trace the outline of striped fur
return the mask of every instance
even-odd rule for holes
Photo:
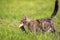
[[[57,11],[58,11],[58,0],[55,1],[55,7],[54,7],[54,10],[50,18],[41,18],[41,19],[31,20],[27,18],[26,16],[22,18],[22,20],[21,21],[20,24],[23,24],[22,26],[20,25],[19,27],[21,28],[21,30],[25,31],[24,25],[26,25],[30,31],[34,31],[35,30],[35,31],[38,31],[40,28],[44,32],[48,30],[51,30],[51,32],[55,33],[55,28],[54,28],[54,24],[53,24],[54,22],[53,22],[53,17],[57,14]],[[21,27],[20,26],[21,26]]]

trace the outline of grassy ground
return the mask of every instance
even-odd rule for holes
[[[60,0],[59,1],[59,10],[57,14],[54,18],[54,23],[56,30],[56,35],[53,35],[53,34],[49,32],[50,33],[46,32],[45,34],[40,33],[36,34],[31,33],[27,34],[26,33],[21,31],[20,29],[19,31],[19,27],[17,26],[19,26],[19,22],[21,18],[25,15],[32,19],[36,19],[41,18],[50,17],[54,9],[54,4],[55,0],[0,0],[0,40],[60,40]]]

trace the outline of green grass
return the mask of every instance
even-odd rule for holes
[[[35,19],[43,18],[48,17],[50,17],[54,9],[54,6],[55,0],[0,0],[0,40],[60,40],[60,0],[59,1],[59,10],[57,14],[54,18],[54,23],[56,30],[56,35],[51,34],[53,33],[47,32],[44,34],[41,33],[41,32],[37,34],[30,33],[26,34],[26,33],[21,31],[18,26],[19,26],[19,22],[22,17],[24,16],[28,16],[29,18],[34,20]]]

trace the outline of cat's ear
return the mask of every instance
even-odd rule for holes
[[[23,18],[25,21],[28,17],[27,16],[23,16]]]

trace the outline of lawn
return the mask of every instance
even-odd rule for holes
[[[60,40],[60,0],[58,0],[59,2],[59,9],[57,15],[53,18],[54,22],[54,24],[56,31],[56,35],[53,34],[49,32],[47,32],[44,34],[43,34],[40,32],[37,34],[30,33],[26,34],[26,33],[21,31],[18,26],[19,26],[19,22],[23,16],[27,16],[31,19],[34,20],[35,19],[44,18],[48,17],[48,19],[51,15],[54,9],[55,0],[0,0],[0,40]]]

